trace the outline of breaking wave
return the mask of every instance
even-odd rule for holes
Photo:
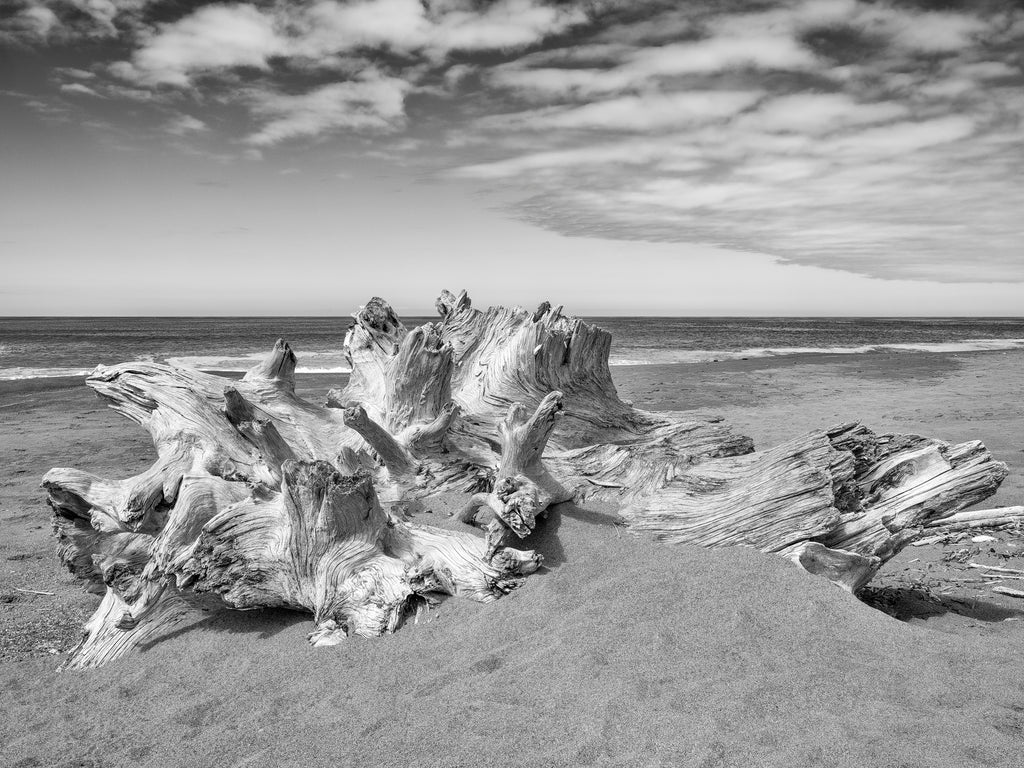
[[[679,364],[816,354],[849,355],[899,351],[945,353],[1023,350],[1024,338],[1007,339],[981,339],[940,342],[895,343],[851,346],[762,347],[726,350],[689,350],[673,348],[627,348],[617,354],[613,353],[609,362],[610,366],[633,366],[667,364]],[[247,371],[267,356],[265,351],[242,354],[177,356],[166,358],[165,362],[171,365],[201,370],[240,373]],[[352,371],[342,353],[336,351],[320,351],[300,355],[297,374],[346,374]],[[94,369],[77,366],[73,367],[0,367],[0,380],[20,380],[37,378],[86,377]],[[153,359],[153,355],[140,355],[137,359]]]
[[[630,366],[660,364],[694,363],[809,354],[835,354],[850,355],[897,351],[947,353],[981,351],[1003,351],[1024,349],[1024,339],[978,339],[946,342],[892,343],[886,344],[851,346],[752,348],[737,350],[676,350],[668,349],[646,350],[628,350],[628,356],[612,355],[609,361],[610,366]]]

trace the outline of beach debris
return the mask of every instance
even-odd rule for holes
[[[967,564],[969,568],[982,569],[996,572],[1004,574],[1011,574],[1024,576],[1024,570],[1008,568],[1007,567],[987,565],[971,562]]]
[[[544,303],[533,312],[517,308],[474,309],[467,294],[444,291],[436,303],[440,320],[408,330],[388,303],[376,296],[358,310],[342,344],[352,370],[346,387],[330,391],[323,407],[295,395],[296,355],[283,339],[239,381],[150,361],[98,367],[86,381],[113,408],[150,431],[159,457],[149,470],[125,480],[108,480],[77,469],[55,468],[42,479],[53,511],[61,561],[102,598],[67,666],[96,667],[120,656],[216,600],[236,610],[281,605],[313,614],[312,644],[323,645],[394,632],[436,594],[490,602],[515,589],[543,563],[540,553],[515,547],[539,527],[551,505],[564,501],[613,503],[625,527],[669,544],[749,546],[784,557],[856,594],[881,566],[931,527],[992,495],[1008,471],[978,441],[955,444],[921,436],[878,434],[855,421],[811,432],[761,452],[722,421],[640,411],[618,398],[609,368],[610,334]],[[459,517],[465,529],[435,528],[416,521],[437,493],[473,493]]]
[[[15,591],[24,593],[28,594],[32,594],[44,596],[56,596],[56,594],[52,592],[31,589],[19,588],[15,587]]]
[[[993,592],[1017,598],[1024,598],[1024,590],[1020,590],[1007,587],[995,586],[991,588]]]
[[[994,542],[998,540],[996,537],[988,535],[979,535],[971,538],[972,543],[981,543]]]
[[[961,548],[943,553],[942,558],[943,562],[950,562],[965,563],[969,561],[972,557],[976,556],[980,553],[980,549],[976,547],[970,547],[968,548]]]
[[[494,515],[486,526],[484,559],[490,562],[498,551],[514,543],[515,537],[524,538],[534,530],[537,515],[545,513],[552,504],[570,500],[573,496],[550,473],[542,460],[542,454],[562,407],[562,392],[552,392],[543,399],[531,417],[519,403],[514,403],[498,427],[501,455],[492,490],[488,493],[476,493],[457,517],[463,523],[478,525],[477,514],[481,508],[486,508]]]
[[[961,512],[928,521],[925,527],[940,527],[949,531],[968,530],[974,528],[995,528],[1014,525],[1019,526],[1024,522],[1024,505],[1018,505],[996,508]]]

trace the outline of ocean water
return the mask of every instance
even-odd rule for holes
[[[278,337],[288,340],[299,357],[299,372],[348,372],[341,345],[350,320],[342,317],[219,318],[0,318],[0,380],[60,376],[85,376],[97,365],[144,359],[211,370],[245,371],[266,354]],[[691,318],[616,317],[587,319],[613,333],[611,365],[684,363],[811,353],[864,354],[885,350],[922,351],[959,351],[1024,349],[1024,318]],[[402,318],[408,328],[437,318]]]

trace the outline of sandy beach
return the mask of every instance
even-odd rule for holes
[[[746,549],[709,550],[654,544],[619,528],[612,510],[561,505],[528,543],[542,552],[548,567],[507,598],[487,606],[448,599],[424,621],[379,640],[353,640],[326,650],[307,647],[308,616],[284,611],[211,613],[102,670],[59,673],[55,670],[98,601],[57,565],[40,478],[50,466],[79,466],[102,476],[124,477],[148,467],[154,455],[147,433],[105,407],[78,379],[0,381],[0,712],[0,766],[305,766],[328,765],[423,766],[651,766],[1020,766],[1024,737],[1024,668],[1018,653],[1024,634],[1024,601],[995,594],[965,565],[972,561],[1024,568],[1024,539],[1000,531],[993,542],[953,541],[908,549],[884,567],[863,602],[777,558]],[[879,432],[919,433],[955,442],[979,438],[1011,473],[987,507],[1024,503],[1024,351],[949,354],[901,353],[790,356],[687,365],[618,367],[612,370],[622,397],[643,409],[720,415],[763,448],[809,430],[856,419]],[[319,401],[341,376],[300,376],[300,394]],[[425,517],[432,525],[457,526],[446,514],[460,499],[442,498]]]
[[[1024,1],[824,0],[297,0],[0,0],[0,768],[1024,768]]]

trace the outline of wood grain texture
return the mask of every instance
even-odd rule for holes
[[[356,313],[343,345],[353,371],[345,388],[331,391],[322,406],[295,395],[296,354],[282,340],[239,381],[147,361],[97,368],[86,382],[116,410],[149,430],[159,457],[149,470],[124,480],[108,480],[77,469],[54,468],[43,479],[54,515],[61,561],[94,592],[105,595],[68,665],[87,668],[114,660],[211,599],[235,609],[280,606],[307,611],[314,617],[309,641],[318,646],[393,632],[423,605],[445,594],[488,603],[515,588],[542,565],[541,555],[515,546],[541,524],[551,504],[613,502],[629,529],[671,544],[740,545],[776,553],[854,593],[924,528],[936,526],[992,494],[1007,472],[977,441],[956,445],[913,435],[878,435],[856,422],[809,433],[762,452],[722,422],[640,411],[618,398],[608,366],[611,335],[544,302],[536,311],[500,307],[476,311],[467,295],[443,292],[437,303],[440,320],[408,331],[386,301],[375,297]],[[448,490],[473,494],[459,518],[468,525],[461,531],[420,525],[415,515],[425,499]],[[998,511],[1002,521],[1024,518],[1019,509]]]

